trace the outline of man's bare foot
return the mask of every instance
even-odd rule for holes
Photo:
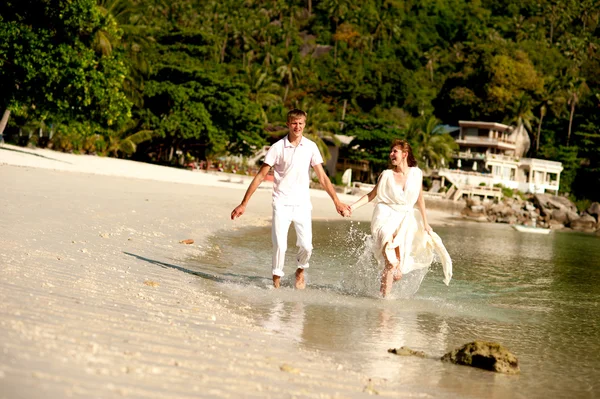
[[[295,273],[296,279],[295,284],[295,288],[298,289],[304,289],[306,285],[305,282],[304,273],[304,269],[302,269],[298,268]]]
[[[279,276],[273,275],[273,285],[275,289],[280,288],[280,281],[281,277]]]

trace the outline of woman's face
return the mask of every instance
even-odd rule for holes
[[[391,149],[390,154],[390,158],[392,165],[399,165],[406,156],[407,153],[403,151],[402,150],[399,146],[396,146]]]

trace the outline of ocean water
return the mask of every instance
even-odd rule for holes
[[[506,225],[466,223],[436,228],[453,260],[455,273],[449,286],[444,286],[441,265],[436,262],[424,273],[406,275],[396,284],[389,299],[379,297],[379,270],[370,250],[369,223],[343,220],[332,222],[317,221],[313,223],[314,249],[307,275],[307,290],[292,289],[295,267],[295,235],[291,226],[283,287],[279,290],[271,289],[271,244],[270,227],[249,228],[209,237],[207,251],[200,257],[187,259],[185,267],[198,273],[198,285],[227,298],[235,310],[251,318],[256,324],[295,341],[304,349],[318,351],[349,369],[402,384],[406,392],[416,397],[465,398],[600,398],[600,237],[582,234],[553,232],[549,235],[518,233]],[[472,340],[496,341],[519,357],[521,375],[510,376],[444,363],[437,360],[395,356],[386,351],[404,345],[437,357]]]

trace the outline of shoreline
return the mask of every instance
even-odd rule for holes
[[[128,161],[27,149],[17,151],[0,146],[0,183],[6,192],[2,199],[0,289],[0,386],[5,397],[142,397],[146,398],[229,397],[366,397],[375,390],[382,396],[398,396],[402,390],[386,381],[346,370],[321,354],[303,351],[293,342],[254,325],[251,320],[231,312],[220,298],[200,289],[194,282],[200,276],[182,266],[184,258],[208,251],[206,237],[224,230],[270,224],[270,190],[257,190],[244,216],[233,222],[228,218],[232,208],[239,203],[248,184],[227,182],[220,176]],[[315,220],[339,219],[327,194],[311,191]],[[370,219],[370,209],[363,207],[354,220]],[[194,245],[184,245],[178,241],[194,238]]]

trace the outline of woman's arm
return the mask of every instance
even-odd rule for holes
[[[350,211],[352,212],[357,209],[371,201],[377,196],[377,191],[378,183],[373,189],[372,191],[367,194],[366,194],[350,206]]]
[[[419,210],[421,214],[424,226],[425,231],[430,232],[432,231],[432,229],[429,225],[427,221],[425,202],[423,192],[423,188],[421,187],[419,195],[417,202],[417,207]]]

